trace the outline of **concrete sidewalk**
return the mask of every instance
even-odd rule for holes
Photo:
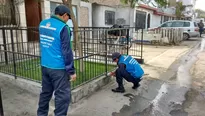
[[[131,111],[137,112],[141,112],[145,109],[150,105],[157,95],[162,85],[174,75],[175,75],[177,69],[173,64],[179,63],[177,60],[183,55],[189,52],[192,48],[198,44],[199,40],[193,41],[184,41],[180,46],[175,46],[169,47],[161,46],[156,48],[155,46],[145,46],[144,51],[145,65],[142,65],[145,71],[145,76],[141,84],[142,86],[136,90],[131,90],[132,84],[124,82],[125,86],[126,92],[125,94],[120,94],[112,93],[111,89],[117,87],[113,77],[113,81],[91,96],[85,99],[80,101],[76,104],[73,104],[69,109],[69,116],[125,116],[122,112],[128,111],[132,108],[136,108],[131,110],[130,110],[130,114],[126,114],[126,116],[129,116],[134,112]],[[31,93],[16,86],[9,82],[9,79],[7,79],[0,77],[0,85],[3,91],[2,93],[3,97],[4,109],[6,116],[35,116],[36,114],[38,99],[39,96]],[[53,114],[54,106],[51,102],[50,111],[50,116],[54,115]]]
[[[34,94],[23,89],[17,86],[10,82],[10,80],[6,78],[2,77],[0,77],[0,86],[2,90],[3,107],[4,111],[4,115],[7,116],[36,116],[37,107],[38,101],[38,95]]]
[[[166,84],[172,77],[176,75],[178,69],[175,65],[179,64],[179,58],[187,53],[191,52],[192,48],[199,44],[199,40],[197,41],[187,41],[183,42],[180,46],[166,47],[162,47],[162,49],[159,47],[154,49],[154,46],[145,47],[145,63],[147,64],[141,66],[145,69],[146,74],[143,81],[141,83],[141,87],[136,90],[131,89],[132,85],[125,82],[125,86],[126,92],[125,94],[111,93],[111,89],[117,86],[115,82],[111,83],[87,99],[83,100],[81,104],[78,105],[78,107],[70,110],[69,113],[70,116],[126,116],[131,116],[135,115],[140,114],[152,104],[161,89],[161,85],[167,86],[167,89],[172,88],[180,89],[182,92],[186,90],[176,87],[178,86]],[[146,55],[151,55],[154,57],[150,57],[146,59]],[[170,89],[174,94],[175,90]],[[179,93],[175,95],[181,95]]]

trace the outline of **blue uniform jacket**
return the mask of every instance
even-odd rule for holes
[[[71,75],[75,73],[74,62],[72,50],[71,46],[71,32],[69,29],[68,25],[63,21],[57,17],[55,16],[53,16],[49,19],[43,20],[40,24],[39,28],[40,36],[41,57],[41,65],[48,68],[55,69],[66,69],[70,76]]]
[[[142,77],[144,74],[144,72],[140,65],[135,59],[128,55],[127,56],[123,55],[121,56],[120,57],[118,63],[119,69],[122,71],[126,71],[130,73],[134,78],[142,78]]]

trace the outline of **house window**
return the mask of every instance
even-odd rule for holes
[[[115,23],[115,12],[113,11],[105,11],[105,24],[108,25],[114,25]]]
[[[136,30],[139,29],[145,29],[146,17],[146,12],[138,11],[136,11],[135,18],[136,16],[135,20],[135,24]]]
[[[50,2],[50,14],[53,15],[55,14],[55,8],[62,3],[52,2]],[[72,9],[74,13],[75,18],[77,19],[78,18],[77,15],[77,7],[78,6],[72,5]],[[77,20],[76,19],[76,21],[77,21]]]

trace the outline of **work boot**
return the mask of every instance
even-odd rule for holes
[[[139,82],[138,84],[134,84],[132,88],[132,89],[136,89],[140,86]]]
[[[112,92],[124,93],[125,91],[124,87],[119,87],[115,89],[112,89]]]

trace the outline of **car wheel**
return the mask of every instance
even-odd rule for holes
[[[189,39],[189,35],[186,33],[184,33],[183,36],[183,40],[188,40]]]

